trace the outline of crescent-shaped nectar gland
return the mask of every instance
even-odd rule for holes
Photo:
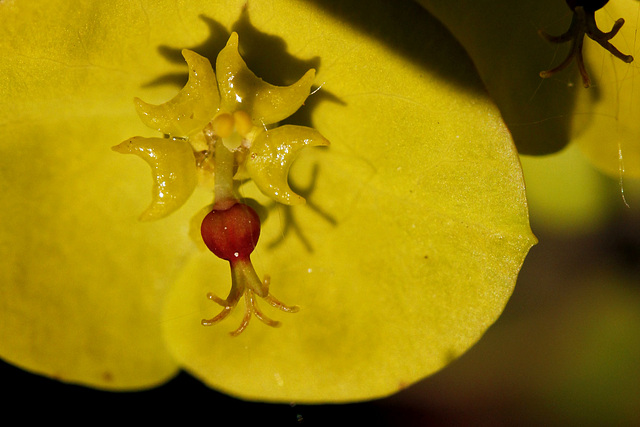
[[[223,307],[222,311],[211,319],[203,319],[201,323],[205,326],[210,326],[226,318],[236,306],[241,298],[245,297],[245,313],[239,327],[229,334],[236,336],[244,331],[253,315],[266,324],[273,327],[281,326],[279,322],[273,320],[264,315],[257,305],[256,296],[263,299],[272,306],[285,312],[294,313],[300,309],[296,306],[288,306],[281,302],[269,293],[269,278],[259,279],[251,262],[250,257],[258,241],[260,233],[260,219],[256,212],[248,205],[239,202],[224,210],[212,210],[203,220],[201,226],[201,234],[205,244],[216,256],[229,262],[232,276],[232,287],[226,299],[222,299],[210,293],[206,296]]]
[[[541,78],[549,78],[563,70],[575,59],[585,88],[592,84],[584,63],[583,52],[584,35],[586,35],[625,63],[630,63],[634,60],[633,56],[624,54],[609,42],[619,31],[625,22],[623,18],[618,19],[609,32],[602,32],[598,27],[595,18],[595,12],[605,6],[609,0],[566,0],[567,4],[573,12],[572,22],[567,32],[558,36],[552,36],[543,31],[539,31],[540,35],[548,41],[556,44],[568,42],[572,42],[569,54],[559,65],[552,69],[540,72]]]

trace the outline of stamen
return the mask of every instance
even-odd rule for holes
[[[249,114],[242,110],[238,110],[233,113],[233,117],[235,120],[235,126],[237,133],[244,137],[253,129],[253,124],[249,115]]]
[[[222,113],[213,119],[212,124],[213,130],[215,134],[222,138],[227,138],[231,136],[234,130],[234,118],[231,114],[227,113]]]

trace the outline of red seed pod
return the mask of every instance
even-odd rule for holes
[[[239,260],[248,260],[258,241],[260,233],[260,220],[256,212],[249,206],[241,203],[237,203],[225,210],[213,210],[205,217],[201,225],[201,234],[204,242],[211,252],[220,258],[232,262]]]
[[[587,12],[594,12],[600,9],[606,5],[610,0],[566,0],[569,7],[573,12],[576,7],[582,7]]]

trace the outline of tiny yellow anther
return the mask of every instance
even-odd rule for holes
[[[247,112],[240,110],[238,110],[233,113],[233,117],[235,120],[235,126],[236,130],[241,136],[245,136],[252,130],[253,126],[251,118]]]
[[[222,138],[227,138],[233,134],[234,128],[234,118],[231,114],[227,113],[223,113],[214,118],[212,122],[212,126],[214,133],[218,136]]]

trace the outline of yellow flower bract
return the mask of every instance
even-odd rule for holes
[[[142,1],[95,2],[69,1],[4,2],[0,7],[0,171],[0,358],[30,371],[71,382],[115,390],[139,389],[161,384],[182,368],[212,387],[240,398],[284,402],[345,402],[387,396],[436,372],[471,347],[499,316],[511,294],[523,259],[535,239],[530,231],[521,168],[511,137],[461,47],[436,20],[417,5],[376,0],[367,2],[367,14],[346,6],[334,9],[296,0]],[[134,216],[145,209],[150,182],[148,166],[134,157],[115,154],[109,147],[134,135],[157,137],[157,132],[142,126],[131,104],[132,95],[159,105],[176,95],[176,86],[162,84],[164,77],[186,72],[183,64],[171,63],[158,47],[222,46],[233,28],[252,49],[246,59],[258,76],[266,70],[296,80],[310,68],[306,62],[318,57],[314,83],[322,88],[306,102],[307,119],[331,144],[330,149],[302,150],[289,172],[289,182],[308,203],[296,207],[276,205],[250,182],[239,191],[267,208],[253,262],[259,271],[268,271],[281,299],[301,306],[295,317],[266,307],[266,314],[276,320],[287,319],[278,330],[257,323],[235,338],[228,337],[229,327],[204,328],[199,321],[212,313],[207,291],[221,296],[228,291],[229,267],[192,244],[188,229],[192,215],[210,202],[210,192],[196,189],[183,207],[160,221],[140,223]],[[229,32],[220,40],[201,17],[213,20]],[[235,27],[242,12],[251,15],[239,29]],[[231,313],[228,322],[237,326],[241,313]],[[263,112],[257,121],[280,120]]]

